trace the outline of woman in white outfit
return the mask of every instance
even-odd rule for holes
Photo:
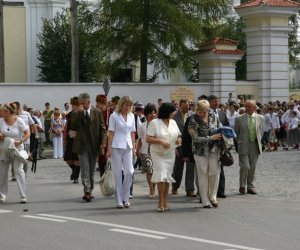
[[[169,182],[176,182],[171,175],[172,175],[173,168],[175,160],[175,151],[176,147],[181,144],[181,134],[179,129],[176,123],[173,119],[176,109],[174,105],[170,103],[163,103],[159,108],[158,114],[158,118],[151,121],[148,126],[147,133],[146,142],[151,144],[151,156],[153,163],[153,169],[152,182],[157,184],[158,196],[159,199],[157,212],[171,211],[169,206],[168,202]]]
[[[123,96],[118,103],[117,109],[111,115],[109,119],[109,123],[108,134],[107,157],[111,157],[111,162],[112,170],[114,175],[116,188],[115,196],[117,205],[117,208],[130,207],[129,199],[134,169],[132,160],[135,153],[135,122],[134,115],[132,111],[133,102],[129,96]],[[124,179],[122,183],[122,171],[123,169]]]
[[[64,157],[63,156],[63,131],[64,127],[59,111],[55,111],[53,115],[53,119],[51,121],[51,126],[53,145],[53,158],[55,159]]]
[[[5,104],[0,107],[0,113],[2,118],[0,118],[0,141],[4,141],[5,137],[8,137],[14,139],[14,145],[18,151],[24,150],[24,143],[30,136],[30,132],[28,127],[22,119],[15,114],[16,106],[13,102],[9,104]],[[23,162],[19,158],[15,157],[9,160],[0,159],[0,203],[5,203],[8,191],[8,175],[9,165],[12,164],[14,170],[19,191],[21,199],[21,203],[27,203],[26,192],[26,186],[25,173],[23,167]]]
[[[201,100],[197,103],[196,114],[191,117],[188,124],[188,131],[191,136],[192,140],[192,149],[196,165],[200,192],[200,195],[204,208],[218,207],[217,196],[218,187],[219,183],[220,170],[219,157],[219,149],[217,145],[214,141],[221,140],[222,136],[221,134],[217,134],[211,135],[211,125],[213,121],[214,117],[214,113],[209,113],[209,103],[205,100]]]
[[[145,118],[146,116],[146,122],[142,123],[137,129],[139,138],[138,140],[137,149],[137,153],[141,158],[142,167],[143,166],[147,166],[147,164],[145,161],[145,157],[143,156],[149,156],[149,152],[151,145],[146,142],[146,138],[148,125],[155,117],[156,119],[156,111],[157,109],[155,105],[150,103],[145,106],[144,113]],[[153,168],[149,168],[149,165],[147,168],[143,167],[142,168],[142,173],[146,174],[146,179],[148,184],[149,190],[149,198],[152,199],[156,196],[154,195],[155,191],[155,184],[153,184],[151,180],[153,171]]]

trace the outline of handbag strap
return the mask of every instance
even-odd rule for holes
[[[152,155],[150,153],[150,149],[151,145],[152,144],[148,143],[148,147],[147,154],[150,155]],[[147,122],[146,129],[147,131],[149,123]]]

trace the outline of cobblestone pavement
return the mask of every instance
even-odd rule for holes
[[[300,151],[296,150],[283,151],[281,148],[279,151],[273,152],[265,152],[259,159],[257,167],[255,184],[259,196],[271,199],[275,199],[300,200]],[[46,152],[49,159],[38,161],[37,174],[28,173],[28,183],[33,182],[46,182],[50,181],[65,182],[70,182],[70,170],[65,162],[61,159],[51,159],[51,149],[48,148]],[[226,193],[229,197],[237,194],[239,186],[239,176],[238,155],[234,151],[233,154],[235,161],[234,165],[230,167],[225,167],[226,185]],[[148,191],[145,176],[138,170],[135,171],[134,192],[136,194],[147,194]],[[185,195],[184,184],[184,177],[179,190],[179,195]],[[99,179],[99,173],[95,173],[95,180]]]

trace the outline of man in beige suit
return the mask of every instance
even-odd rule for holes
[[[106,128],[101,111],[93,107],[91,107],[89,94],[85,93],[79,94],[79,103],[83,106],[83,110],[78,111],[73,114],[72,118],[71,129],[76,135],[74,139],[73,146],[73,152],[77,153],[79,158],[80,163],[82,183],[84,188],[84,193],[83,200],[90,202],[93,197],[91,194],[93,190],[94,186],[94,176],[96,161],[97,157],[102,150],[103,152],[103,144],[106,137]]]
[[[236,119],[235,126],[235,131],[237,135],[238,148],[240,171],[240,186],[239,191],[242,195],[246,193],[246,185],[247,187],[247,194],[257,194],[255,187],[253,183],[254,179],[256,166],[258,158],[262,151],[261,138],[263,134],[263,128],[264,120],[263,116],[259,115],[255,113],[256,109],[256,103],[252,100],[248,100],[245,104],[245,113]]]

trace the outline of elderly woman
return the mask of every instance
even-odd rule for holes
[[[218,207],[217,198],[216,200],[218,190],[220,170],[219,157],[219,148],[215,141],[221,140],[222,137],[221,134],[212,134],[211,125],[214,119],[214,114],[209,113],[209,105],[208,101],[204,100],[200,100],[197,104],[196,110],[196,114],[191,117],[188,124],[188,131],[192,138],[192,149],[195,161],[197,171],[200,193],[200,195],[204,208]]]
[[[119,101],[116,109],[111,115],[109,119],[108,137],[107,150],[107,157],[111,157],[111,163],[112,169],[114,176],[116,188],[115,196],[117,205],[117,208],[130,207],[129,199],[130,193],[130,188],[132,184],[133,173],[134,171],[132,159],[135,154],[135,121],[134,116],[132,112],[133,100],[128,96],[123,96]],[[124,178],[122,182],[122,169],[123,171]]]
[[[4,142],[7,141],[6,138],[11,138],[14,143],[13,147],[16,151],[20,152],[21,150],[24,151],[24,143],[30,136],[30,132],[28,127],[23,120],[16,115],[16,106],[13,102],[9,104],[5,104],[0,107],[0,116],[3,118],[0,118],[0,140],[2,144],[1,152],[1,156],[5,155],[5,152],[3,155],[3,150],[7,150],[3,147]],[[22,162],[21,157],[14,157],[2,158],[0,162],[0,203],[5,203],[8,190],[8,171],[10,163],[14,169],[14,170],[18,187],[21,199],[20,198],[21,203],[27,203],[26,192],[26,184],[25,173],[23,169],[24,159]],[[11,145],[9,148],[11,149]]]
[[[152,168],[147,167],[147,163],[145,161],[145,155],[149,155],[150,151],[150,145],[146,141],[147,130],[149,122],[151,122],[155,117],[156,119],[156,108],[155,104],[150,103],[145,106],[144,111],[144,115],[146,118],[146,122],[142,123],[138,128],[138,134],[137,155],[141,156],[142,172],[145,173],[149,189],[149,198],[153,200],[155,191],[154,189],[154,185],[151,181],[153,170]]]
[[[158,212],[170,211],[170,207],[168,206],[168,202],[169,182],[176,182],[171,176],[175,160],[175,150],[177,146],[181,144],[181,134],[179,129],[176,123],[173,119],[176,109],[174,105],[170,103],[163,103],[159,108],[158,115],[158,119],[154,119],[149,123],[147,133],[146,142],[151,144],[151,150],[150,150],[153,163],[153,169],[152,182],[157,184],[159,202],[158,200]]]

